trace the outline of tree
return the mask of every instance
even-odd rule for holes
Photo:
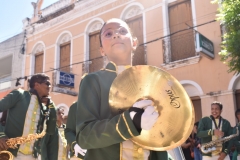
[[[219,8],[219,14],[217,14],[217,20],[221,21],[222,25],[224,25],[225,28],[226,26],[226,31],[223,36],[223,40],[221,44],[221,50],[219,53],[220,57],[221,55],[221,60],[229,66],[229,72],[234,72],[238,74],[240,73],[240,0],[214,0],[213,3],[218,3],[220,7]]]

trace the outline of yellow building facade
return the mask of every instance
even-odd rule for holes
[[[216,4],[211,4],[209,0],[81,0],[77,1],[71,0],[59,0],[59,1],[41,10],[41,4],[36,4],[34,11],[33,17],[25,20],[24,28],[27,32],[27,48],[25,56],[25,76],[29,76],[35,73],[43,72],[49,75],[51,79],[52,85],[51,97],[57,106],[70,106],[77,98],[81,77],[86,73],[96,71],[102,68],[106,65],[106,58],[101,57],[99,50],[99,31],[105,21],[111,18],[119,18],[126,21],[129,25],[134,35],[138,38],[140,46],[137,49],[133,57],[133,65],[145,64],[159,67],[173,75],[184,87],[192,101],[195,109],[196,121],[203,117],[211,114],[211,103],[214,101],[220,101],[223,105],[223,109],[222,116],[230,121],[233,126],[236,122],[234,115],[235,110],[240,107],[238,91],[240,88],[239,76],[232,73],[228,73],[228,67],[220,61],[219,55],[222,32],[222,28],[219,22],[215,21],[218,5]],[[74,84],[74,86],[69,86],[59,82],[59,78],[68,83]],[[27,90],[27,84],[25,81],[25,87]]]

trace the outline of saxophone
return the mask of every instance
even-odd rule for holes
[[[10,148],[15,149],[19,147],[16,145],[19,145],[30,142],[43,137],[46,133],[47,125],[46,126],[46,121],[49,115],[49,114],[47,111],[45,114],[44,112],[45,119],[44,117],[43,124],[43,129],[41,133],[28,134],[27,136],[26,136],[11,138],[6,141],[6,145]],[[14,158],[13,154],[11,152],[4,150],[5,151],[0,151],[0,158],[1,160],[4,159],[9,160],[13,160]]]
[[[207,143],[202,144],[200,150],[201,148],[201,152],[205,154],[212,152],[216,150],[216,146],[220,144],[222,144],[232,139],[233,138],[238,136],[239,135],[239,131],[237,126],[236,128],[236,134],[233,134],[229,136],[221,138],[222,139],[218,139]]]
[[[17,148],[17,144],[18,145],[30,142],[39,138],[42,138],[46,133],[45,128],[40,134],[34,133],[36,134],[28,134],[27,136],[19,137],[11,138],[6,141],[6,143],[9,148],[15,149]],[[14,157],[11,152],[7,151],[0,151],[0,155],[3,154],[7,154],[7,156],[3,155],[4,157],[8,157],[9,160],[13,160]]]

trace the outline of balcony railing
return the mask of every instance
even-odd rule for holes
[[[183,59],[184,59],[196,56],[194,32],[191,29],[190,31],[186,31],[182,32],[179,34],[175,34],[170,37],[166,38],[162,41],[163,49],[164,57],[163,55],[164,61],[164,63],[168,63]]]

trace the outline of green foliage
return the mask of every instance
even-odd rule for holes
[[[219,54],[221,56],[221,60],[229,66],[229,72],[234,72],[238,74],[240,73],[240,0],[222,0],[222,2],[217,1],[219,0],[214,0],[213,3],[218,3],[220,7],[219,8],[219,14],[217,14],[218,19],[226,28],[226,32],[223,37],[224,40],[222,41],[221,48],[222,48]]]

